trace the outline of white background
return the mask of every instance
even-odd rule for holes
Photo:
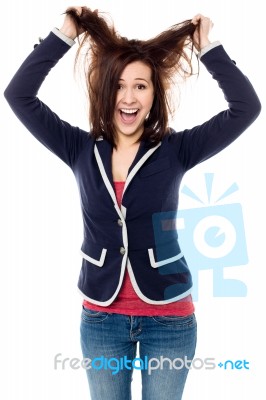
[[[79,250],[82,240],[82,224],[77,187],[70,169],[34,139],[15,117],[1,95],[1,173],[1,212],[0,291],[1,332],[0,351],[1,378],[0,397],[7,400],[88,399],[89,395],[85,373],[81,370],[54,370],[53,361],[55,354],[62,353],[64,357],[82,357],[79,342],[79,325],[82,299],[76,288],[81,261]],[[263,111],[258,120],[232,145],[214,158],[198,166],[188,173],[183,182],[204,198],[204,172],[215,172],[215,191],[219,195],[236,181],[240,189],[225,202],[240,202],[243,209],[249,258],[249,265],[226,269],[224,276],[242,280],[248,286],[248,295],[244,298],[214,298],[212,291],[212,271],[205,271],[200,274],[199,299],[195,304],[198,323],[198,343],[196,357],[214,357],[217,361],[245,359],[250,362],[250,370],[194,370],[190,372],[183,400],[250,399],[265,392],[263,356],[265,335],[262,318],[264,307],[265,246],[263,242],[265,225],[265,183],[264,116]],[[229,54],[252,82],[263,104],[265,97],[264,31],[265,19],[261,1],[202,1],[192,0],[188,2],[176,0],[124,2],[120,0],[100,1],[93,0],[84,5],[110,13],[119,32],[124,36],[144,39],[155,35],[173,24],[192,17],[199,12],[211,17],[215,24],[212,39],[221,41]],[[80,2],[17,0],[2,7],[1,30],[1,89],[2,93],[18,67],[33,48],[39,36],[45,37],[54,26],[60,27],[64,17],[60,15],[70,5],[80,5]],[[78,82],[73,75],[73,62],[76,48],[72,48],[51,73],[40,92],[40,97],[64,119],[87,130],[85,97]],[[202,122],[225,107],[221,92],[202,66],[198,81],[191,80],[182,94],[181,105],[171,126],[182,129]],[[141,399],[140,371],[134,371],[132,390],[134,399]],[[181,195],[181,206],[199,206]]]

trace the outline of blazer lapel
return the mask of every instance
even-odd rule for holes
[[[116,209],[120,211],[117,202],[114,188],[112,172],[112,145],[104,139],[99,139],[95,142],[94,151],[95,155],[98,166],[104,182],[109,193],[113,201],[116,206]],[[132,164],[129,169],[124,188],[123,195],[135,175],[141,167],[146,161],[160,146],[161,142],[155,146],[151,148],[150,143],[146,141],[141,141],[138,151],[134,160]]]
[[[112,145],[107,141],[103,139],[97,139],[95,143],[95,148],[97,148],[102,163],[106,174],[108,179],[113,187],[114,187],[113,183],[112,168]],[[100,168],[98,160],[97,161],[102,175],[102,173],[101,168]]]
[[[133,162],[129,169],[128,176],[127,176],[124,188],[123,194],[123,196],[125,192],[132,179],[133,179],[135,175],[142,166],[151,155],[161,146],[161,142],[160,142],[155,146],[151,148],[148,142],[144,141],[140,143],[140,145],[139,149]]]

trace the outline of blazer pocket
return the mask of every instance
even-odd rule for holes
[[[93,243],[84,242],[81,248],[81,254],[84,259],[93,264],[101,268],[104,264],[105,259],[107,251],[107,249],[101,247]]]
[[[140,171],[140,176],[142,177],[146,177],[163,171],[170,168],[171,165],[170,162],[169,158],[165,158],[159,159],[147,165],[142,167]]]
[[[155,255],[154,248],[152,248],[148,249],[148,253],[150,262],[150,265],[154,268],[158,268],[162,266],[164,266],[179,260],[184,257],[184,256],[179,247],[179,245],[175,246],[173,247],[175,247],[174,251],[162,251],[158,252],[161,254],[160,260],[157,259]],[[167,257],[166,255],[162,257],[162,254],[166,254],[167,252]]]

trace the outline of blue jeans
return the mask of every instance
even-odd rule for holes
[[[175,316],[132,316],[91,310],[83,306],[81,318],[81,344],[84,365],[88,378],[91,400],[131,400],[131,383],[134,368],[141,370],[142,388],[142,400],[181,400],[189,368],[189,361],[193,360],[195,352],[197,329],[195,315],[183,317]],[[137,342],[139,342],[139,357],[136,357],[137,349]]]

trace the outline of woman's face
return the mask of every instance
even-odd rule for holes
[[[149,113],[153,103],[154,95],[154,87],[152,81],[152,72],[149,66],[140,61],[130,63],[126,66],[122,73],[119,81],[114,116],[114,123],[116,131],[117,140],[126,139],[126,137],[130,137],[131,139],[138,140],[142,134],[144,129],[144,122],[146,117]]]

